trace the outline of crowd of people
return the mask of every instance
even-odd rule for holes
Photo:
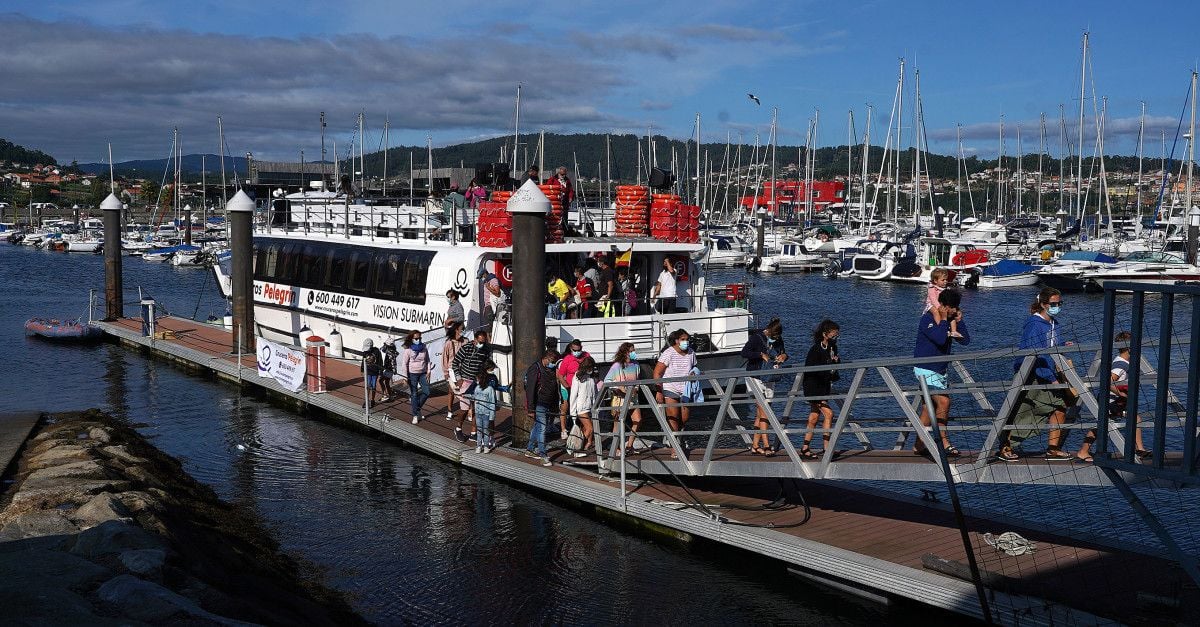
[[[634,342],[622,342],[609,361],[589,353],[578,338],[561,347],[549,339],[540,359],[524,371],[525,408],[535,417],[525,454],[550,466],[547,437],[557,431],[557,442],[573,457],[587,457],[601,435],[599,418],[611,423],[637,388],[601,385],[649,379],[667,380],[654,387],[654,398],[672,433],[662,439],[673,455],[686,446],[679,434],[685,431],[694,402],[703,394],[696,382],[670,380],[700,373],[689,333],[683,328],[672,331],[649,372],[644,372]],[[919,421],[927,430],[916,435],[912,453],[931,458],[933,445],[950,459],[963,455],[951,437],[950,366],[955,344],[969,345],[972,339],[958,290],[946,286],[946,275],[935,272],[917,325],[913,356],[926,359],[912,369],[929,396],[921,395]],[[457,293],[452,290],[440,367],[448,389],[446,421],[455,421],[454,436],[461,442],[475,442],[477,452],[489,452],[495,447],[494,416],[502,404],[500,393],[510,391],[498,378],[487,331],[482,328],[465,338],[464,317]],[[1061,428],[1076,398],[1058,365],[1047,354],[1036,354],[1024,383],[1045,386],[1023,391],[1006,426],[996,459],[1005,463],[1021,459],[1023,443],[1049,426],[1045,460],[1091,462],[1095,433],[1090,431],[1074,455],[1064,450],[1068,431]],[[830,452],[835,382],[839,380],[839,324],[826,318],[816,325],[805,358],[801,389],[810,409],[798,456],[813,461]],[[368,339],[362,352],[368,405],[400,395],[392,387],[392,380],[405,382],[414,425],[423,420],[422,409],[429,396],[429,376],[433,364],[420,332],[406,333],[398,350],[393,340],[378,349]],[[749,451],[756,455],[777,455],[782,444],[770,434],[786,424],[771,425],[770,405],[783,375],[776,374],[790,359],[779,318],[750,333],[741,353],[746,371],[760,373],[746,379],[746,395],[756,407]],[[589,268],[576,267],[574,289],[559,277],[548,278],[554,316],[604,316],[620,308],[623,277],[602,258]],[[1046,287],[1038,293],[1023,324],[1018,349],[1046,349],[1061,345],[1059,321],[1064,299],[1057,289]],[[1110,408],[1114,415],[1124,415],[1128,384],[1128,348],[1122,348],[1111,366]],[[626,416],[629,436],[619,445],[630,452],[636,444],[646,400],[633,399]],[[583,298],[571,306],[568,301],[585,289],[601,291],[599,298]],[[1140,457],[1147,457],[1139,429],[1134,447]],[[1014,362],[1014,373],[1026,368],[1023,356]],[[1115,336],[1116,343],[1129,342],[1128,331]],[[819,449],[812,444],[818,432],[823,443]],[[930,438],[935,420],[939,442]],[[668,262],[662,273],[672,273]]]

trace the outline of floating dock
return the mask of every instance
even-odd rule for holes
[[[381,433],[456,464],[524,486],[565,497],[641,525],[648,524],[682,538],[700,538],[783,562],[796,574],[832,588],[882,602],[905,599],[975,618],[984,617],[975,587],[966,571],[967,553],[949,506],[861,488],[847,481],[785,479],[765,477],[688,477],[687,487],[641,475],[634,481],[633,464],[650,465],[647,453],[626,461],[627,482],[597,470],[606,463],[594,454],[576,459],[561,450],[551,451],[552,467],[503,444],[492,453],[476,454],[473,444],[458,443],[452,431],[457,422],[446,420],[446,395],[434,395],[425,406],[426,419],[414,426],[406,397],[364,409],[363,381],[358,361],[326,360],[327,393],[284,390],[274,379],[259,377],[255,354],[230,355],[231,335],[226,329],[168,316],[157,321],[159,338],[143,336],[138,318],[97,323],[111,340],[245,386],[254,386],[303,408],[315,408]],[[1143,621],[1141,609],[1148,587],[1167,597],[1187,589],[1187,577],[1166,555],[1151,555],[1062,530],[1044,529],[967,512],[970,539],[977,553],[989,552],[980,562],[994,621],[1004,624],[1111,624]],[[1013,531],[1036,544],[1036,551],[1014,556],[990,548],[983,535]],[[724,459],[731,463],[780,463],[788,457],[764,458],[730,450]],[[878,466],[881,457],[914,458],[910,451],[862,453],[863,467]],[[511,413],[502,411],[496,415],[496,433],[511,432]],[[781,494],[791,491],[798,490],[782,507]]]

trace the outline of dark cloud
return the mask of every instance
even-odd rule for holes
[[[577,32],[570,33],[571,40],[580,48],[588,52],[606,57],[614,57],[632,53],[655,56],[672,61],[677,60],[685,51],[684,47],[667,37],[651,33],[605,34]]]
[[[235,154],[250,150],[267,158],[289,158],[317,142],[319,112],[326,111],[330,133],[346,145],[360,110],[377,130],[388,114],[392,129],[465,133],[510,130],[516,83],[523,82],[522,127],[548,129],[610,126],[620,123],[594,106],[624,82],[612,66],[570,54],[549,44],[522,44],[489,34],[474,33],[432,41],[364,35],[296,38],[240,37],[141,27],[112,29],[81,22],[44,22],[14,15],[0,17],[0,64],[6,71],[0,86],[0,124],[6,138],[50,152],[61,159],[95,160],[105,152],[104,142],[112,141],[118,158],[147,157],[169,154],[171,127],[180,127],[185,151],[216,151],[216,117],[223,114],[228,143]],[[530,62],[554,54],[557,72],[528,72]]]
[[[783,34],[777,31],[718,24],[703,24],[681,28],[678,32],[684,36],[734,42],[773,41],[779,41],[784,38]]]

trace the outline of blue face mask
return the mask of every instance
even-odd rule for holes
[[[578,358],[582,357],[584,351],[580,350],[573,350],[572,353],[574,357]]]
[[[679,346],[680,350],[687,351],[689,346],[689,341],[687,340],[683,340],[679,342]]]
[[[1051,305],[1048,309],[1049,314],[1052,316],[1057,316],[1061,311],[1061,305]]]
[[[475,345],[477,349],[481,349],[484,347],[484,343],[480,342],[476,342]]]
[[[423,343],[420,341],[414,341],[411,346],[412,350],[415,351],[420,351],[423,347]]]
[[[631,351],[628,355],[629,360],[634,361],[638,360],[638,356],[636,352]]]
[[[772,344],[776,342],[776,339],[771,337],[767,337],[767,341]]]
[[[551,369],[555,369],[558,367],[559,363],[558,361],[554,361],[547,364],[547,367]]]

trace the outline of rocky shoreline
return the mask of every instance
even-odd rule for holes
[[[252,513],[221,501],[213,491],[187,475],[178,462],[147,443],[136,431],[98,410],[43,416],[21,453],[12,484],[0,497],[0,603],[7,624],[156,624],[221,625],[254,623],[278,625],[365,624],[337,593],[325,587],[301,563],[283,554],[276,541]]]

